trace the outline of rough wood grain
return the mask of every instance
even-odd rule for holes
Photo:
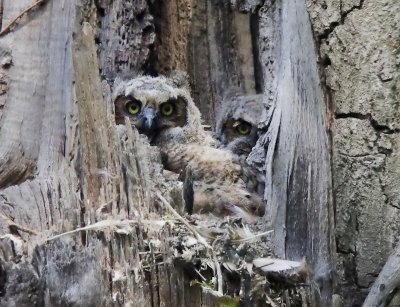
[[[399,225],[400,218],[398,184],[400,178],[399,159],[399,101],[400,73],[398,64],[400,25],[400,5],[398,1],[362,1],[358,0],[332,1],[307,0],[316,41],[319,42],[320,65],[323,76],[323,85],[328,95],[332,119],[333,157],[332,163],[337,225],[336,230],[337,251],[339,256],[338,267],[340,290],[344,297],[344,306],[361,305],[371,286],[396,244],[400,232]]]
[[[144,143],[137,133],[128,127],[125,137],[117,136],[108,86],[102,87],[94,27],[96,20],[95,11],[91,2],[71,2],[54,2],[44,7],[44,11],[35,16],[36,27],[18,29],[26,31],[25,35],[36,41],[30,45],[35,51],[37,40],[55,50],[54,54],[44,47],[36,57],[14,58],[16,73],[21,74],[21,69],[29,63],[32,74],[40,75],[42,79],[36,81],[39,85],[27,105],[35,116],[30,119],[26,112],[16,117],[23,123],[26,119],[45,130],[23,127],[15,137],[15,142],[23,143],[22,132],[37,140],[28,149],[36,153],[37,172],[30,174],[33,178],[1,190],[0,205],[1,210],[0,221],[1,229],[0,250],[0,302],[0,306],[63,305],[96,306],[100,305],[169,306],[211,306],[214,299],[202,293],[199,286],[191,286],[182,266],[171,262],[167,229],[150,236],[141,224],[120,233],[115,227],[104,227],[94,231],[80,231],[46,242],[53,235],[90,225],[99,221],[112,223],[121,219],[147,219],[155,210],[161,215],[164,211],[154,200],[153,188],[163,182],[159,160],[159,154]],[[10,132],[4,122],[15,121],[14,105],[28,103],[24,100],[31,87],[27,86],[25,96],[9,95],[10,109],[6,107],[1,128],[3,135]],[[160,240],[160,244],[165,247],[162,259],[156,258],[149,249],[149,240]],[[18,86],[18,77],[10,81]],[[14,287],[18,279],[18,292]],[[52,25],[58,19],[59,25]]]
[[[333,274],[334,266],[334,228],[330,162],[325,100],[321,90],[311,29],[304,1],[285,1],[267,2],[260,10],[260,49],[261,63],[267,64],[263,68],[266,91],[273,94],[273,114],[266,134],[262,136],[258,145],[267,147],[266,163],[267,175],[265,197],[269,203],[268,218],[274,222],[275,243],[279,255],[292,260],[299,260],[304,257],[311,266],[314,281],[319,289],[323,306],[330,305],[335,283]],[[270,28],[271,23],[274,29],[272,36]]]
[[[193,17],[194,11],[198,7],[197,1],[187,0],[177,0],[175,1],[160,1],[153,4],[151,10],[153,15],[157,34],[152,55],[152,59],[153,65],[152,69],[155,73],[162,74],[168,73],[172,70],[176,69],[188,71],[188,50],[191,38],[190,34],[192,21],[194,23]]]
[[[40,143],[38,141],[41,129],[41,121],[36,119],[43,113],[43,99],[45,91],[47,71],[35,68],[41,65],[40,60],[48,51],[40,46],[45,42],[39,35],[49,32],[42,21],[34,16],[41,16],[47,18],[45,11],[41,10],[27,17],[30,25],[29,29],[22,24],[14,29],[15,35],[9,35],[2,38],[2,47],[10,46],[16,41],[21,40],[32,46],[28,49],[21,45],[12,49],[11,57],[14,64],[8,69],[8,78],[13,80],[9,85],[3,113],[0,137],[1,146],[0,153],[0,187],[8,186],[25,180],[32,177],[36,168],[36,161],[38,157]],[[22,1],[15,5],[5,3],[3,15],[6,22],[18,15],[24,5],[29,6],[30,1]]]
[[[99,57],[101,72],[103,77],[112,82],[116,76],[125,78],[129,78],[137,74],[147,68],[151,49],[155,39],[155,28],[152,15],[150,14],[148,1],[142,0],[114,1],[104,0],[99,1],[95,1],[97,14],[97,21],[99,24],[99,28],[96,34],[96,40],[101,50]]]
[[[261,84],[256,85],[253,48],[253,38],[250,20],[255,17],[248,12],[240,12],[228,2],[220,1],[203,1],[181,0],[179,1],[168,1],[155,4],[153,10],[157,19],[156,24],[160,34],[155,43],[154,55],[152,59],[154,69],[156,73],[167,73],[174,69],[187,69],[190,76],[192,88],[192,94],[196,104],[199,108],[206,123],[211,125],[215,124],[215,114],[218,110],[224,95],[230,90],[235,89],[251,95],[256,92],[256,87]],[[178,27],[182,31],[175,31]]]

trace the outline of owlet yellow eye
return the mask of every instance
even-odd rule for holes
[[[243,122],[239,124],[236,127],[236,131],[241,135],[246,135],[250,134],[251,130],[251,125],[249,123]]]
[[[163,115],[166,116],[171,116],[173,114],[174,110],[174,105],[168,102],[165,102],[167,103],[163,103],[160,107],[160,110]]]
[[[134,115],[135,115],[140,112],[141,108],[141,103],[138,101],[129,101],[126,105],[126,109],[129,114]]]

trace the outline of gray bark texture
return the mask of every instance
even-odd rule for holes
[[[0,1],[2,30],[11,22],[10,31],[0,34],[0,306],[362,306],[397,306],[400,300],[399,227],[400,138],[399,90],[400,86],[400,3],[396,0],[201,0],[127,0],[41,0],[14,22],[18,15],[34,3],[30,0],[10,1]],[[260,258],[268,255],[307,264],[283,281],[267,273],[266,260],[245,260],[254,269],[254,275],[231,273],[215,250],[225,248],[221,242],[202,243],[191,249],[188,242],[202,239],[169,208],[169,202],[183,215],[182,187],[173,184],[171,176],[163,170],[159,151],[128,125],[116,127],[111,93],[115,78],[132,78],[140,74],[164,74],[176,69],[188,71],[193,97],[206,123],[214,128],[223,98],[232,90],[247,94],[263,93],[267,114],[260,124],[260,137],[247,161],[266,175],[265,197],[268,212],[250,228],[259,234],[272,228],[272,236],[254,246]],[[203,270],[202,282],[197,281],[205,262],[212,270]],[[193,254],[209,259],[211,263],[193,259]],[[210,276],[218,280],[210,284]]]
[[[319,44],[320,66],[329,107],[330,125],[332,136],[332,166],[336,212],[336,244],[338,259],[337,265],[339,286],[338,290],[344,297],[345,306],[360,306],[374,281],[394,248],[399,236],[399,192],[400,172],[399,131],[400,75],[399,71],[400,3],[396,1],[318,1],[308,0],[308,8],[316,39]],[[373,292],[365,306],[387,306],[380,299],[370,300],[380,292]],[[398,286],[397,282],[388,287],[393,291]]]

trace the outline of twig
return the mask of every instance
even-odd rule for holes
[[[200,272],[200,271],[195,268],[194,267],[195,272],[200,276],[203,281],[206,281],[206,279]]]
[[[273,307],[280,307],[266,294],[264,294],[268,303]]]
[[[137,223],[137,221],[135,220],[102,220],[102,221],[83,227],[79,228],[66,232],[62,233],[46,239],[46,241],[51,241],[66,235],[73,234],[81,231],[92,230],[97,230],[115,226],[120,227],[125,227],[132,223]]]
[[[40,5],[46,1],[47,0],[38,0],[35,2],[30,6],[24,10],[8,23],[5,27],[5,28],[0,31],[0,36],[1,36],[9,32],[10,32],[11,28],[16,24],[17,20],[30,11]]]
[[[149,269],[149,268],[158,266],[163,264],[167,264],[169,262],[163,261],[162,262],[158,262],[150,265],[142,266],[141,265],[141,269]]]
[[[105,207],[113,203],[113,202],[118,200],[118,197],[116,197],[112,199],[111,200],[100,205],[96,211],[97,212],[101,213],[104,208]]]
[[[249,241],[254,239],[260,237],[264,236],[273,232],[275,230],[270,230],[266,231],[262,233],[260,233],[248,238],[239,239],[235,240],[231,240],[231,241],[236,243]]]
[[[156,251],[155,250],[154,254],[159,254],[164,255],[168,254],[166,252]],[[137,254],[142,255],[148,255],[151,253],[148,251],[144,252],[140,252]]]
[[[213,253],[213,257],[214,265],[216,269],[217,279],[217,290],[222,296],[223,294],[223,278],[221,268],[217,258],[217,256],[214,250],[211,252]],[[217,240],[213,242],[213,246],[214,244]]]
[[[158,192],[156,194],[157,196],[165,206],[166,207],[171,211],[173,215],[189,229],[195,236],[199,242],[209,249],[212,250],[212,248],[200,234],[176,211],[162,195]]]
[[[221,235],[221,237],[215,239],[212,244],[212,250],[214,265],[216,269],[217,279],[217,290],[223,297],[223,277],[220,265],[218,260],[217,255],[215,251],[216,249],[215,247],[217,242],[221,240],[225,240],[224,239]],[[225,239],[226,239],[227,234],[224,235]]]
[[[262,268],[273,265],[274,264],[273,260],[271,263],[266,264],[259,267],[257,268]]]

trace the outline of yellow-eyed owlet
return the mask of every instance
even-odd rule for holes
[[[255,168],[251,168],[247,163],[247,159],[259,137],[259,131],[258,127],[262,120],[266,120],[268,107],[264,102],[264,98],[262,94],[245,95],[231,90],[225,97],[221,104],[221,108],[217,114],[216,123],[216,136],[220,142],[219,146],[232,152],[241,165],[247,165],[246,170],[253,169],[246,178],[247,188],[251,191],[256,191],[262,196],[264,192],[264,177],[263,173]]]
[[[130,119],[132,125],[136,127],[140,133],[147,135],[151,144],[159,147],[162,155],[164,168],[171,171],[184,174],[186,178],[191,184],[192,196],[186,199],[191,199],[187,205],[188,211],[198,213],[211,213],[217,216],[231,215],[243,217],[256,214],[260,215],[264,213],[264,202],[257,194],[249,192],[242,178],[245,171],[229,150],[215,148],[215,142],[202,126],[200,113],[190,95],[188,82],[184,73],[178,73],[168,78],[163,76],[157,77],[143,76],[118,84],[113,93],[116,120],[117,124],[123,124],[126,116]]]

